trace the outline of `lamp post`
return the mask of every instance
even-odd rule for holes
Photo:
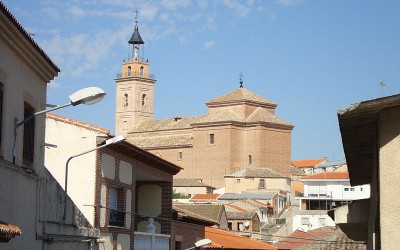
[[[66,210],[67,204],[66,199],[67,201],[68,182],[68,167],[69,163],[73,158],[86,154],[105,147],[109,145],[118,143],[123,141],[126,140],[123,135],[119,135],[112,138],[106,140],[104,144],[97,147],[69,157],[66,163],[65,172],[65,184],[64,203],[64,208],[63,221],[67,220],[66,219]]]
[[[70,103],[65,104],[57,106],[53,108],[37,112],[25,118],[21,121],[19,123],[16,117],[14,120],[14,135],[13,158],[13,162],[15,165],[16,151],[16,146],[17,128],[23,125],[27,122],[35,118],[36,116],[59,109],[69,106],[75,106],[81,104],[89,105],[94,104],[102,100],[106,94],[101,88],[95,87],[89,87],[80,90],[76,92],[69,96],[70,100]]]
[[[200,240],[196,242],[195,241],[195,246],[193,247],[187,248],[186,250],[194,249],[200,247],[204,247],[209,246],[212,242],[211,240],[207,239],[202,239]]]

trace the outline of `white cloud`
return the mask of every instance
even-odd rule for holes
[[[210,49],[212,47],[216,44],[216,41],[214,40],[210,40],[206,41],[203,45],[203,49],[206,50]]]
[[[76,20],[77,19],[81,19],[81,18],[86,16],[85,10],[76,6],[72,6],[67,9],[67,13],[71,16],[70,17]]]
[[[300,3],[304,1],[302,0],[277,0],[278,4],[279,4],[287,6],[292,6],[300,4]]]
[[[60,83],[55,80],[51,80],[53,81],[50,81],[47,85],[48,88],[55,89],[60,87],[61,85]]]
[[[162,0],[161,3],[161,5],[167,9],[174,10],[178,8],[179,7],[186,7],[190,5],[190,0]]]
[[[243,3],[242,1],[230,0],[224,0],[223,3],[229,8],[235,11],[238,15],[243,17],[247,16],[250,12],[253,5],[253,0],[248,0],[246,4],[243,5],[242,3]]]
[[[51,18],[55,18],[57,19],[61,17],[61,15],[59,11],[58,10],[58,9],[50,7],[46,7],[42,9],[42,13],[43,11],[45,15],[51,17]]]

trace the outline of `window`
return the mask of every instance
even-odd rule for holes
[[[215,142],[215,135],[213,134],[209,134],[209,144],[214,144]]]
[[[349,188],[347,187],[343,189],[345,190],[343,191],[349,191]]]
[[[309,194],[310,197],[318,197],[318,194]]]
[[[259,189],[265,189],[265,180],[264,179],[260,179],[259,182]]]
[[[350,191],[355,191],[355,188],[350,188]]]
[[[131,76],[131,68],[132,67],[128,66],[128,76]]]
[[[244,227],[243,222],[238,222],[237,225],[238,231],[242,231],[240,232],[244,231]]]
[[[252,163],[252,155],[248,155],[248,164],[251,165]]]
[[[228,230],[230,230],[231,232],[232,228],[232,222],[228,222]]]
[[[236,183],[240,183],[240,179],[236,179]]]
[[[178,152],[178,160],[182,160],[183,158],[183,152],[179,151],[181,152]]]
[[[109,210],[109,225],[112,226],[117,226],[122,227],[124,226],[125,216],[124,209],[124,194],[123,189],[113,188],[115,187],[109,187],[109,206],[108,204]]]
[[[142,103],[142,107],[145,108],[146,108],[147,102],[146,104],[147,98],[146,94],[142,94],[142,101],[141,99]]]
[[[363,191],[363,187],[360,187],[360,191]]]
[[[309,225],[310,223],[309,222],[309,218],[307,217],[301,217],[301,224],[304,225]]]
[[[326,226],[326,218],[319,218],[318,221],[320,227],[322,227]]]
[[[35,136],[34,138],[35,132],[35,119],[30,119],[22,126],[24,126],[23,147],[23,154],[24,164],[28,165],[33,163],[34,157],[34,144]],[[30,116],[34,116],[35,111],[29,104],[25,103],[24,106],[24,119]]]
[[[143,76],[143,71],[144,69],[142,65],[140,68],[140,76]]]

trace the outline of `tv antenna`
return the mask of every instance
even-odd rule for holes
[[[387,87],[387,84],[383,81],[381,79],[381,82],[380,80],[378,84],[381,86],[382,90],[382,98],[383,96],[383,91],[384,87]]]

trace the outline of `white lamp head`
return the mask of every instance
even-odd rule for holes
[[[196,242],[195,241],[195,246],[198,247],[204,247],[209,245],[213,242],[211,240],[207,239],[203,239],[201,240],[200,240]]]
[[[118,135],[112,138],[108,139],[105,141],[106,145],[113,144],[115,144],[126,140],[124,136],[122,135]]]
[[[89,87],[80,90],[70,95],[69,97],[73,106],[80,104],[84,104],[89,105],[94,104],[102,100],[106,94],[101,88],[95,87]]]

